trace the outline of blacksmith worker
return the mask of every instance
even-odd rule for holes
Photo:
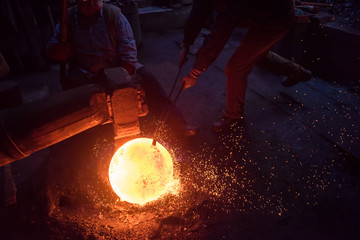
[[[117,67],[123,67],[131,75],[136,74],[141,80],[141,84],[145,91],[149,110],[153,114],[158,117],[163,111],[171,106],[171,102],[167,97],[161,86],[155,77],[146,70],[144,66],[137,61],[137,50],[135,41],[132,30],[129,23],[118,7],[105,3],[101,0],[76,0],[76,5],[69,9],[68,14],[68,40],[64,43],[61,42],[60,24],[57,25],[57,30],[53,38],[48,42],[47,49],[47,56],[51,59],[58,61],[62,61],[69,60],[69,73],[61,82],[63,89],[66,90],[84,85],[90,83],[103,83],[108,84],[103,70],[106,68]],[[177,109],[173,109],[168,119],[169,125],[181,136],[194,136],[197,132],[197,128],[189,125],[185,121],[183,116]]]
[[[225,70],[227,79],[226,88],[226,108],[221,119],[213,124],[212,130],[215,132],[226,131],[234,124],[243,121],[244,102],[248,76],[255,65],[265,58],[272,58],[277,57],[275,53],[269,52],[270,48],[284,36],[293,25],[295,18],[294,0],[198,0],[194,0],[192,10],[184,30],[184,37],[179,62],[180,67],[186,60],[186,55],[189,49],[202,29],[213,15],[214,9],[218,14],[211,26],[211,33],[207,35],[202,45],[197,53],[195,62],[190,73],[181,79],[185,89],[194,86],[201,73],[205,71],[214,61],[223,49],[231,34],[236,27],[244,27],[248,30],[242,41],[226,65]],[[288,78],[283,84],[285,86],[293,86],[299,81],[309,80],[311,76],[311,72],[307,71],[303,77]]]

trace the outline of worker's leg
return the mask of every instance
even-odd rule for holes
[[[258,61],[267,54],[271,46],[277,42],[287,32],[288,28],[279,28],[279,30],[266,31],[262,28],[254,27],[249,29],[243,40],[230,59],[225,67],[225,71],[227,79],[226,88],[226,108],[223,117],[212,125],[212,131],[219,132],[228,130],[243,118],[245,96],[247,85],[247,78],[253,68]]]
[[[270,48],[286,34],[289,29],[290,25],[271,29],[271,30],[263,28],[250,28],[239,46],[228,62],[225,70],[227,78],[227,95],[225,116],[234,119],[238,119],[242,118],[243,114],[245,94],[247,85],[247,78],[257,61],[267,54]]]
[[[292,86],[302,81],[307,81],[311,79],[312,73],[300,65],[273,52],[269,51],[265,56],[261,58],[257,64],[257,66],[267,70],[272,73],[287,76],[282,83],[285,86]]]

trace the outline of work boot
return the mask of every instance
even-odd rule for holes
[[[293,73],[284,78],[282,82],[281,81],[282,86],[287,87],[291,87],[296,85],[297,83],[302,82],[309,81],[312,77],[312,72],[303,68],[300,65],[296,72]]]
[[[212,131],[215,133],[225,132],[231,130],[235,130],[236,127],[243,123],[244,119],[243,118],[239,119],[234,119],[224,116],[222,118],[217,121],[213,123],[212,127]]]
[[[260,59],[256,66],[258,66],[271,72],[272,73],[287,76],[282,82],[283,87],[291,87],[295,85],[299,82],[302,82],[310,80],[312,76],[312,72],[304,68],[300,65],[271,51],[269,51],[267,55]]]

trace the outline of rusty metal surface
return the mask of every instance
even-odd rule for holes
[[[137,90],[134,88],[124,88],[114,92],[111,97],[112,114],[114,126],[115,139],[132,136],[140,133],[140,128],[138,118],[138,99]]]
[[[19,160],[29,155],[34,152],[54,144],[92,127],[100,124],[106,121],[110,118],[107,107],[105,93],[96,85],[89,85],[58,94],[41,101],[34,102],[3,112],[1,118],[1,131],[0,144],[2,151],[6,152],[11,160]],[[1,165],[9,161],[2,158]]]

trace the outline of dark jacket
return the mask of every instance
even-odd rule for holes
[[[260,24],[269,25],[276,24],[280,21],[290,21],[294,12],[294,0],[194,0],[193,3],[192,10],[184,29],[184,36],[183,43],[186,45],[192,45],[198,35],[203,27],[206,27],[209,22],[213,18],[215,13],[222,15],[228,15],[235,25],[245,27],[250,27],[249,23],[252,22],[259,25]]]
[[[217,13],[216,19],[211,25],[211,33],[206,37],[202,46],[197,53],[197,57],[194,68],[200,71],[205,71],[213,62],[222,50],[232,33],[235,27],[239,26],[249,28],[256,28],[264,30],[264,34],[271,34],[286,26],[292,24],[295,18],[294,0],[194,0],[192,10],[184,29],[183,45],[188,46],[192,45],[201,30],[209,21],[213,17],[215,12]]]

